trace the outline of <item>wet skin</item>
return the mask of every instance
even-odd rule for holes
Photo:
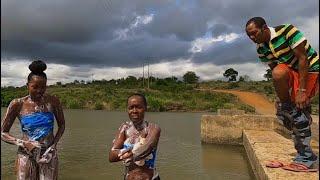
[[[150,169],[146,166],[139,166],[133,163],[133,158],[135,161],[142,159],[146,157],[150,154],[153,149],[157,147],[158,142],[160,135],[160,128],[156,125],[151,123],[147,124],[144,120],[144,115],[146,108],[142,98],[138,96],[133,96],[128,99],[128,103],[127,110],[129,118],[132,123],[125,123],[121,125],[118,131],[114,140],[113,146],[109,153],[109,162],[115,162],[123,160],[125,161],[129,161],[128,172],[126,178],[127,180],[140,179],[151,179],[153,176],[153,169]],[[138,141],[140,136],[146,137],[145,151],[139,155],[134,156],[131,150],[124,153],[120,153],[120,149],[122,149],[123,145],[126,140],[135,143]]]
[[[39,143],[47,147],[51,146],[55,148],[64,131],[65,127],[65,121],[63,112],[62,107],[57,97],[45,94],[46,88],[46,79],[40,76],[33,75],[31,80],[27,84],[28,91],[30,96],[28,96],[13,100],[8,107],[7,111],[3,119],[3,123],[1,129],[1,139],[8,143],[17,145],[16,140],[17,138],[12,136],[9,132],[16,118],[25,115],[30,114],[36,112],[37,107],[42,107],[41,111],[46,112],[53,112],[58,125],[58,130],[55,136],[52,131],[49,135],[36,142],[29,139],[28,135],[24,132],[21,139],[25,141],[23,143],[24,149],[28,152],[30,152],[37,146],[34,144]]]

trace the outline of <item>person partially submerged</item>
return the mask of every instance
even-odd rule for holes
[[[65,120],[61,105],[58,98],[45,93],[46,89],[47,77],[45,73],[43,72],[47,67],[45,63],[41,61],[34,61],[28,66],[31,71],[28,77],[27,86],[29,94],[30,95],[12,100],[8,107],[3,119],[3,123],[1,129],[1,139],[5,142],[18,146],[18,150],[16,164],[17,180],[56,180],[58,177],[58,160],[56,148],[58,142],[63,134],[65,127]],[[22,131],[22,138],[17,138],[8,133],[17,117],[19,119]],[[58,130],[54,136],[54,120],[57,120]]]
[[[137,93],[128,97],[127,102],[127,107],[128,115],[130,120],[122,124],[119,129],[113,141],[113,145],[109,153],[109,161],[114,162],[123,161],[125,168],[124,180],[129,180],[138,179],[145,180],[160,180],[159,174],[156,171],[155,163],[156,157],[157,147],[160,136],[161,129],[158,125],[149,122],[144,119],[145,112],[147,108],[147,102],[145,96],[141,94]]]

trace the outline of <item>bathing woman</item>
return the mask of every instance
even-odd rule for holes
[[[58,98],[45,93],[47,82],[47,77],[44,71],[47,67],[45,63],[41,61],[33,61],[29,66],[31,73],[28,75],[27,84],[29,95],[12,100],[3,119],[1,130],[1,139],[6,142],[18,146],[16,164],[17,180],[56,180],[58,176],[58,160],[56,148],[57,144],[63,133],[65,128],[65,120],[61,105]],[[22,131],[22,138],[13,137],[9,132],[17,116],[18,120],[19,119]],[[56,120],[58,127],[57,133],[54,136],[54,120]]]
[[[124,180],[132,180],[136,179],[143,180],[159,180],[160,178],[157,172],[156,173],[155,163],[157,148],[161,130],[159,126],[153,123],[148,122],[144,118],[144,116],[147,106],[146,98],[141,94],[133,94],[128,98],[127,103],[127,109],[130,121],[123,123],[120,127],[113,142],[113,145],[109,153],[109,161],[112,162],[123,161],[125,168]]]

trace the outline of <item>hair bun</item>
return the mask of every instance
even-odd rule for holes
[[[45,71],[47,67],[45,63],[43,61],[39,60],[35,61],[33,61],[29,66],[30,71],[35,74],[39,74],[44,72]]]

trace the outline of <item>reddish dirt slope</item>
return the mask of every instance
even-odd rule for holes
[[[274,103],[270,102],[266,97],[262,95],[257,93],[240,91],[234,90],[211,90],[217,92],[230,93],[235,95],[239,97],[240,101],[251,106],[255,108],[257,113],[262,114],[269,115],[273,115],[275,114],[275,110]]]

